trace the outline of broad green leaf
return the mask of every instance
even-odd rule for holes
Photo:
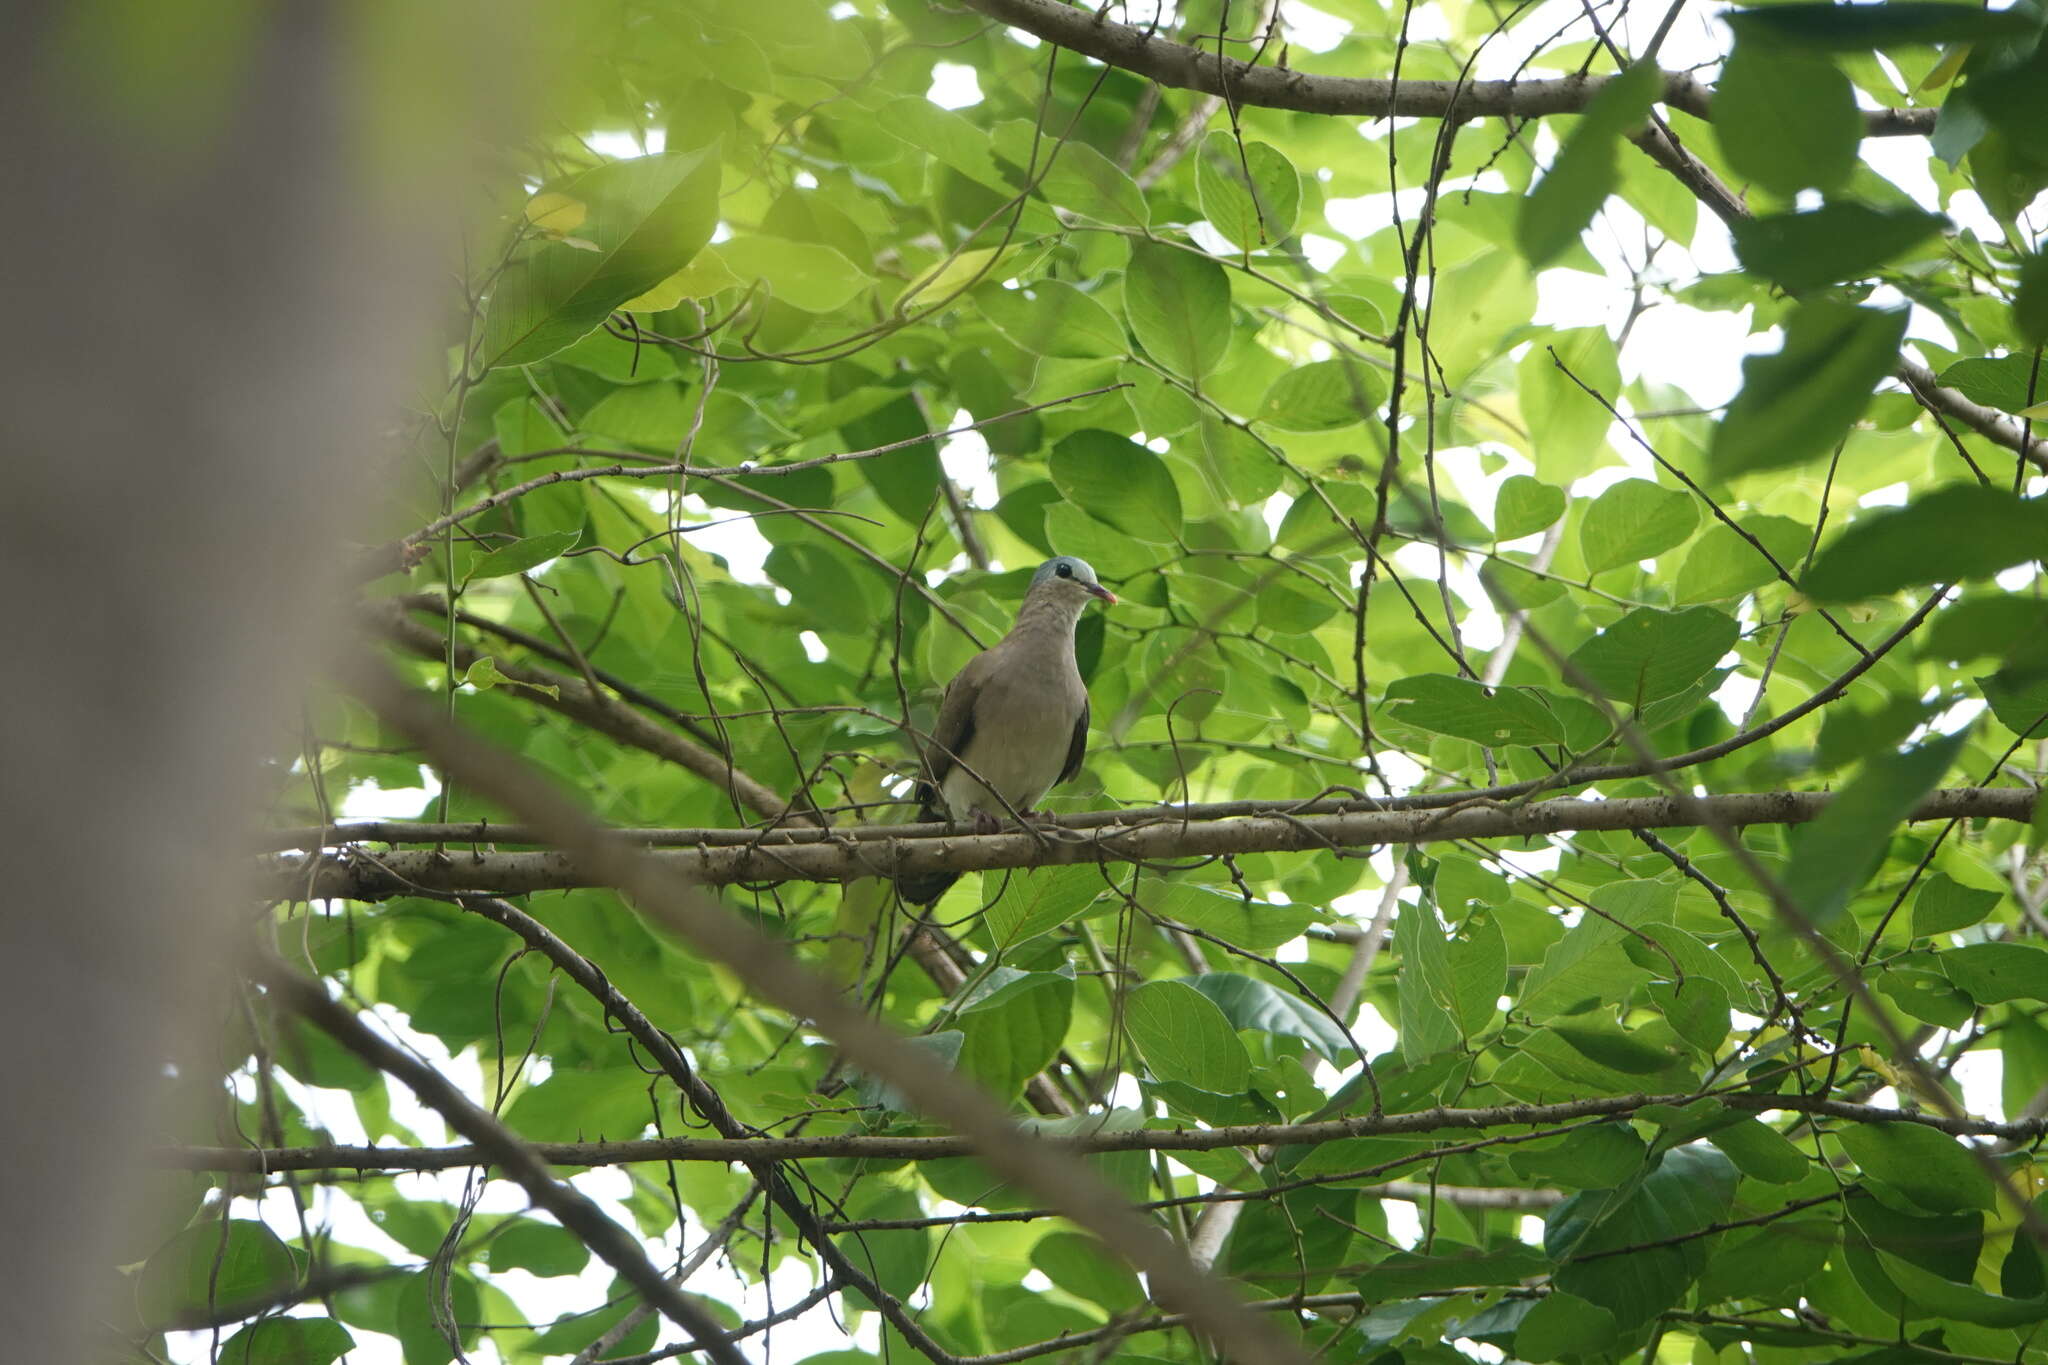
[[[1512,1242],[1482,1250],[1462,1246],[1448,1247],[1440,1242],[1435,1253],[1395,1251],[1370,1267],[1355,1282],[1355,1287],[1371,1300],[1387,1300],[1404,1296],[1475,1287],[1519,1285],[1548,1271],[1548,1260],[1536,1248]]]
[[[1971,944],[1942,951],[1936,957],[1951,980],[1981,1006],[2019,999],[2048,1001],[2048,950],[2021,943],[1990,942]]]
[[[931,433],[931,424],[916,398],[907,394],[888,403],[844,421],[839,429],[846,442],[855,449],[873,449],[913,441],[883,455],[857,462],[860,475],[894,513],[915,526],[941,496],[942,470],[935,442],[914,440]]]
[[[1516,367],[1526,438],[1537,476],[1552,485],[1567,485],[1609,460],[1606,437],[1615,418],[1593,393],[1610,399],[1622,389],[1618,352],[1604,325],[1555,330],[1543,344],[1532,346]]]
[[[1073,358],[1103,357],[1124,354],[1128,347],[1121,324],[1096,299],[1068,284],[1054,280],[1039,280],[1016,289],[989,287],[979,290],[974,297],[983,314],[1013,343],[1034,354]]]
[[[1972,357],[1955,362],[1940,373],[1940,382],[1975,402],[2015,414],[2048,396],[2048,363],[2038,367],[2032,355],[2014,354],[1994,357]]]
[[[1932,1128],[1911,1122],[1844,1124],[1834,1134],[1865,1175],[1883,1182],[1930,1212],[1951,1213],[1994,1208],[1993,1187],[1987,1174],[1958,1140]]]
[[[1283,372],[1267,391],[1255,414],[1256,418],[1280,430],[1311,432],[1326,431],[1377,420],[1378,411],[1385,400],[1384,384],[1376,371],[1358,361],[1330,360],[1298,366]]]
[[[330,1365],[357,1347],[353,1337],[340,1323],[328,1319],[303,1317],[270,1317],[250,1323],[221,1344],[217,1359],[223,1365]]]
[[[1916,1019],[1944,1028],[1960,1028],[1966,1024],[1976,1009],[1970,997],[1957,989],[1943,973],[1892,965],[1877,976],[1875,984],[1888,1000],[1900,1010]]]
[[[1165,884],[1144,898],[1148,907],[1156,914],[1206,932],[1230,944],[1265,953],[1298,938],[1315,917],[1308,907],[1255,901],[1247,903],[1235,889],[1183,882]]]
[[[1490,692],[1478,682],[1445,674],[1417,674],[1393,680],[1386,688],[1383,709],[1400,722],[1490,746],[1557,744],[1564,739],[1562,726],[1554,713],[1527,690],[1503,686]]]
[[[717,146],[704,149],[610,162],[573,177],[547,192],[579,201],[585,211],[576,233],[597,250],[580,250],[566,242],[542,239],[511,262],[495,281],[487,307],[478,353],[483,369],[529,364],[564,348],[601,324],[609,314],[685,266],[709,239],[716,221],[720,163]]]
[[[1875,386],[1896,364],[1907,321],[1906,310],[1877,311],[1822,297],[1802,302],[1788,318],[1780,351],[1745,358],[1742,365],[1744,386],[1713,433],[1710,460],[1718,474],[1731,476],[1799,464],[1830,452],[1868,408]]]
[[[1546,1295],[1532,1307],[1514,1334],[1515,1358],[1532,1362],[1546,1362],[1595,1355],[1614,1341],[1616,1334],[1616,1319],[1610,1311],[1562,1290]]]
[[[1706,676],[1734,644],[1740,631],[1733,619],[1710,607],[1694,607],[1673,613],[1638,607],[1571,654],[1571,663],[1611,703],[1625,711],[1684,691]]]
[[[1999,903],[2003,895],[1997,891],[1962,885],[1942,872],[1933,872],[1926,878],[1915,897],[1912,918],[1913,932],[1916,937],[1948,933],[1981,922]]]
[[[1101,871],[1093,865],[1080,864],[1060,867],[981,873],[987,927],[997,944],[1008,950],[1073,919],[1102,893],[1104,886]]]
[[[1784,877],[1784,888],[1812,921],[1823,926],[1834,920],[1883,859],[1891,832],[1938,782],[1952,764],[1968,734],[1965,730],[1933,739],[1905,753],[1883,753],[1870,758],[1813,822],[1792,832],[1790,862]]]
[[[505,1111],[505,1122],[532,1141],[570,1141],[635,1138],[653,1121],[644,1076],[635,1067],[617,1066],[591,1070],[557,1068],[550,1076],[519,1093]]]
[[[2048,554],[2048,502],[2022,499],[2003,489],[1972,483],[1951,485],[1919,497],[1904,507],[1868,511],[1823,550],[1801,584],[1810,595],[1822,601],[1845,601],[1884,595],[1908,587],[1983,578]]]
[[[1211,132],[1198,152],[1196,168],[1197,188],[1202,214],[1224,238],[1245,252],[1274,247],[1293,233],[1301,198],[1300,175],[1285,155],[1267,143],[1247,140],[1241,144],[1228,132]]]
[[[1779,580],[1776,564],[1795,576],[1804,558],[1811,534],[1810,529],[1787,517],[1761,515],[1741,518],[1737,524],[1764,546],[1768,556],[1746,537],[1720,523],[1707,528],[1679,561],[1675,596],[1680,603],[1719,601],[1742,595]]]
[[[1615,483],[1596,498],[1580,527],[1581,550],[1589,573],[1596,573],[1651,558],[1684,542],[1697,527],[1701,514],[1690,493],[1663,488],[1648,480],[1630,479]]]
[[[1791,1184],[1800,1181],[1811,1169],[1811,1158],[1775,1129],[1754,1118],[1745,1119],[1715,1132],[1707,1139],[1725,1155],[1747,1176],[1777,1184]]]
[[[1948,224],[1944,216],[1906,208],[1878,209],[1843,200],[1812,211],[1740,220],[1730,227],[1743,267],[1788,290],[1806,290],[1869,275],[1939,232]]]
[[[1260,980],[1239,973],[1214,971],[1182,979],[1185,983],[1216,1004],[1233,1029],[1253,1029],[1298,1038],[1319,1050],[1327,1058],[1338,1063],[1351,1051],[1342,1031],[1330,1018],[1307,1001]]]
[[[1126,998],[1124,1020],[1132,1040],[1153,1074],[1161,1080],[1178,1081],[1216,1094],[1242,1093],[1250,1078],[1249,1056],[1219,1008],[1205,996],[1182,982],[1150,982],[1132,991]]]
[[[1052,160],[1038,188],[1047,199],[1078,214],[1104,222],[1141,227],[1149,225],[1150,213],[1144,196],[1130,176],[1097,149],[1078,139],[1065,139],[1056,148],[1046,148]]]
[[[1917,1318],[1949,1318],[1990,1327],[2035,1329],[2048,1315],[2048,1295],[2019,1300],[1994,1294],[1939,1276],[1901,1256],[1880,1250],[1876,1253],[1884,1271],[1918,1311],[1908,1315]]]
[[[1604,1123],[1575,1130],[1570,1136],[1517,1148],[1507,1156],[1510,1167],[1526,1180],[1583,1189],[1605,1189],[1619,1186],[1637,1176],[1648,1156],[1648,1148],[1641,1138],[1625,1124]]]
[[[1094,517],[1142,541],[1155,544],[1172,542],[1182,530],[1183,516],[1178,490],[1164,462],[1149,450],[1125,438],[1106,431],[1087,429],[1068,434],[1055,445],[1050,462],[1051,477],[1061,493]]]
[[[1397,1020],[1400,1056],[1410,1067],[1457,1046],[1464,1039],[1461,1024],[1446,1004],[1450,966],[1447,934],[1428,904],[1403,905],[1395,917],[1393,944],[1398,963]]]
[[[1075,991],[1070,969],[1055,972],[1017,972],[998,982],[991,978],[961,1011],[957,1022],[965,1038],[957,1064],[960,1071],[976,1078],[1002,1097],[1013,1095],[1056,1056],[1068,1031]],[[996,968],[996,974],[1008,973],[1010,969]]]
[[[924,1054],[930,1064],[950,1071],[956,1069],[961,1060],[966,1041],[966,1033],[957,1029],[948,1029],[905,1039],[907,1045]],[[908,1101],[892,1086],[876,1077],[856,1072],[854,1092],[860,1104],[896,1112],[907,1112],[910,1108]]]
[[[590,1253],[583,1241],[563,1227],[529,1220],[521,1220],[495,1234],[485,1250],[485,1258],[492,1270],[519,1269],[542,1277],[551,1277],[577,1274],[588,1264]]]
[[[502,545],[479,557],[471,564],[465,580],[471,582],[523,573],[559,556],[574,546],[581,537],[581,532],[571,531],[530,536]]]
[[[1738,41],[1715,89],[1714,126],[1725,159],[1734,172],[1787,199],[1804,188],[1832,189],[1845,180],[1855,166],[1862,130],[1850,81],[1827,60],[1799,53],[1767,41]]]
[[[141,1272],[136,1288],[138,1308],[145,1322],[160,1323],[182,1314],[204,1314],[210,1305],[222,1308],[245,1305],[287,1290],[295,1283],[298,1271],[292,1252],[270,1227],[252,1220],[209,1218],[181,1231],[151,1256]]]
[[[1789,1217],[1760,1228],[1727,1234],[1716,1249],[1699,1289],[1703,1301],[1714,1302],[1738,1298],[1771,1298],[1797,1292],[1802,1284],[1820,1271],[1841,1240],[1836,1220],[1808,1215]]]
[[[964,251],[941,259],[913,279],[897,296],[892,306],[897,313],[937,308],[954,300],[959,293],[984,279],[1002,280],[1008,272],[1003,265],[1017,250],[1013,247],[991,247]]]
[[[1147,353],[1164,368],[1199,387],[1215,372],[1229,347],[1231,328],[1230,282],[1222,267],[1205,255],[1163,245],[1140,243],[1133,248],[1124,283],[1125,311],[1132,330]]]
[[[2000,723],[2017,735],[2028,737],[2043,733],[2043,727],[2048,724],[2048,677],[2022,674],[2015,678],[1994,674],[1976,680],[1991,710]]]
[[[1677,1240],[1726,1219],[1734,1199],[1737,1170],[1717,1151],[1695,1143],[1671,1151],[1627,1193],[1614,1196],[1595,1191],[1575,1195],[1553,1210],[1546,1221],[1545,1246],[1560,1266],[1553,1279],[1555,1286],[1609,1310],[1624,1331],[1646,1322],[1678,1301],[1706,1268],[1712,1243],[1703,1239]],[[1634,1247],[1627,1255],[1577,1260],[1588,1253]]]
[[[848,304],[873,282],[870,275],[831,246],[764,236],[744,236],[721,242],[718,249],[722,263],[743,283],[758,281],[776,300],[810,313],[830,313]]]
[[[1031,1263],[1058,1287],[1114,1313],[1137,1307],[1144,1301],[1144,1288],[1127,1263],[1093,1238],[1075,1232],[1055,1232],[1036,1241],[1030,1252]]]
[[[1522,202],[1516,225],[1516,244],[1533,267],[1550,264],[1574,245],[1617,183],[1616,159],[1619,139],[1644,122],[1661,90],[1661,73],[1653,62],[1640,62],[1603,84],[1566,137],[1551,167]]]
[[[1496,500],[1494,516],[1494,534],[1497,541],[1513,540],[1548,528],[1564,514],[1568,505],[1568,497],[1564,490],[1526,475],[1514,475],[1503,482]]]

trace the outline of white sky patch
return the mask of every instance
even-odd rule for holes
[[[1327,52],[1338,46],[1351,31],[1351,25],[1346,21],[1299,3],[1289,3],[1281,11],[1282,25],[1288,44],[1317,53]]]
[[[583,140],[590,149],[604,156],[615,159],[626,159],[662,152],[665,147],[665,129],[658,125],[640,130],[610,130],[586,135]]]
[[[926,94],[928,100],[939,107],[950,110],[969,107],[980,103],[983,99],[976,69],[970,66],[946,62],[934,63],[931,82]]]
[[[434,773],[423,766],[419,770],[421,786],[385,790],[373,780],[365,781],[350,788],[338,804],[337,814],[343,818],[358,819],[410,818],[417,815],[425,804],[440,792],[441,785]]]
[[[1873,490],[1859,497],[1857,506],[1865,508],[1903,506],[1908,498],[1908,484],[1902,481]]]
[[[944,472],[971,502],[980,506],[992,506],[998,495],[993,465],[986,440],[980,431],[968,431],[950,438],[940,446],[940,458]]]
[[[1344,259],[1350,249],[1347,244],[1317,234],[1304,232],[1300,236],[1301,249],[1317,272],[1328,272]]]

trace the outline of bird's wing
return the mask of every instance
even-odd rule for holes
[[[976,727],[975,707],[985,681],[995,666],[996,650],[990,649],[972,659],[946,688],[923,755],[923,776],[925,787],[920,790],[920,799],[930,804],[936,800],[938,790],[957,759],[969,745]]]
[[[1063,783],[1072,779],[1079,771],[1085,756],[1090,718],[1090,706],[1084,691],[1080,710],[1073,728],[1065,761],[1057,781]]]

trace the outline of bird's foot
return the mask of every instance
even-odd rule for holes
[[[998,832],[1001,827],[1001,822],[991,813],[977,808],[973,813],[972,821],[975,833],[980,834],[992,834]]]

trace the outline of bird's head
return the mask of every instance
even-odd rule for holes
[[[1092,567],[1085,561],[1073,556],[1059,556],[1044,562],[1035,573],[1030,586],[1030,593],[1052,593],[1083,606],[1089,597],[1114,605],[1117,601],[1116,596],[1100,584]]]

